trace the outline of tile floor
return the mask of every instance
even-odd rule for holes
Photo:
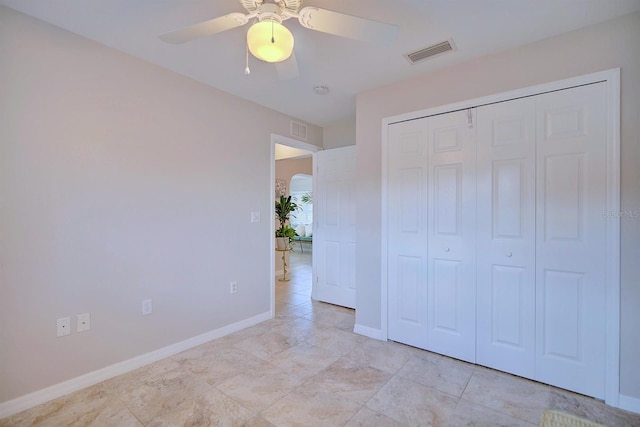
[[[310,301],[311,282],[310,255],[305,248],[305,253],[293,254],[290,283],[276,282],[276,317],[260,324],[2,420],[0,426],[339,426],[538,426],[544,409],[551,408],[561,410],[611,426],[640,426],[640,416],[612,408],[592,399],[506,374],[391,342],[382,342],[353,334],[354,312],[348,309]]]

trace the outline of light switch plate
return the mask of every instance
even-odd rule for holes
[[[142,300],[142,315],[148,315],[152,313],[152,299]]]

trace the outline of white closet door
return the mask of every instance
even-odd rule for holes
[[[536,379],[544,382],[599,398],[604,398],[606,299],[605,287],[606,231],[606,218],[603,214],[606,208],[606,128],[607,124],[605,84],[599,83],[537,96],[537,156],[536,299]]]
[[[388,333],[390,339],[468,361],[475,361],[475,145],[474,111],[462,111],[400,123],[389,126],[388,179],[388,249]]]
[[[427,349],[427,165],[427,132],[427,119],[420,119],[388,126],[388,255],[388,339]]]
[[[356,150],[355,146],[321,151],[316,154],[316,181],[317,203],[313,206],[316,225],[314,232],[314,266],[316,274],[315,295],[318,300],[355,309],[355,262],[356,240],[355,236],[356,200],[355,184]]]
[[[428,349],[446,355],[471,362],[475,362],[476,322],[476,266],[475,262],[476,192],[475,110],[465,110],[428,118],[428,165],[428,236],[427,279],[428,283],[427,308]]]
[[[529,378],[534,378],[535,356],[535,99],[531,97],[478,108],[477,205],[478,212],[477,241],[477,363]]]

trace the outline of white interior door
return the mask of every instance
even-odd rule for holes
[[[475,362],[476,320],[476,148],[475,110],[466,110],[435,116],[429,118],[428,145],[429,149],[428,208],[427,262],[428,302],[427,306],[428,349],[443,354],[471,362]]]
[[[356,146],[321,151],[316,154],[316,190],[314,206],[315,227],[314,234],[314,265],[316,279],[313,293],[318,300],[355,309],[355,267],[356,235],[355,231],[356,209],[355,174],[356,162]]]
[[[535,98],[530,97],[478,108],[477,205],[477,363],[529,378],[534,378],[535,366]]]
[[[605,262],[607,258],[606,219],[607,149],[606,85],[598,83],[537,96],[537,155],[536,298],[536,379],[544,382],[599,398],[604,398],[605,364],[606,286]]]

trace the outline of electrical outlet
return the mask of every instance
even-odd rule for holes
[[[230,293],[233,294],[237,293],[238,289],[237,282],[233,281],[231,282],[230,283]]]
[[[82,314],[78,314],[76,317],[77,317],[77,332],[82,332],[90,330],[91,327],[90,322],[90,313],[86,313]]]
[[[251,213],[251,223],[258,223],[261,221],[260,216],[260,211],[254,211],[252,212]]]
[[[68,335],[71,333],[71,321],[70,317],[64,317],[66,318],[61,318],[57,319],[57,337],[60,337]]]
[[[152,313],[152,301],[151,299],[147,299],[142,301],[142,315],[148,315]]]

